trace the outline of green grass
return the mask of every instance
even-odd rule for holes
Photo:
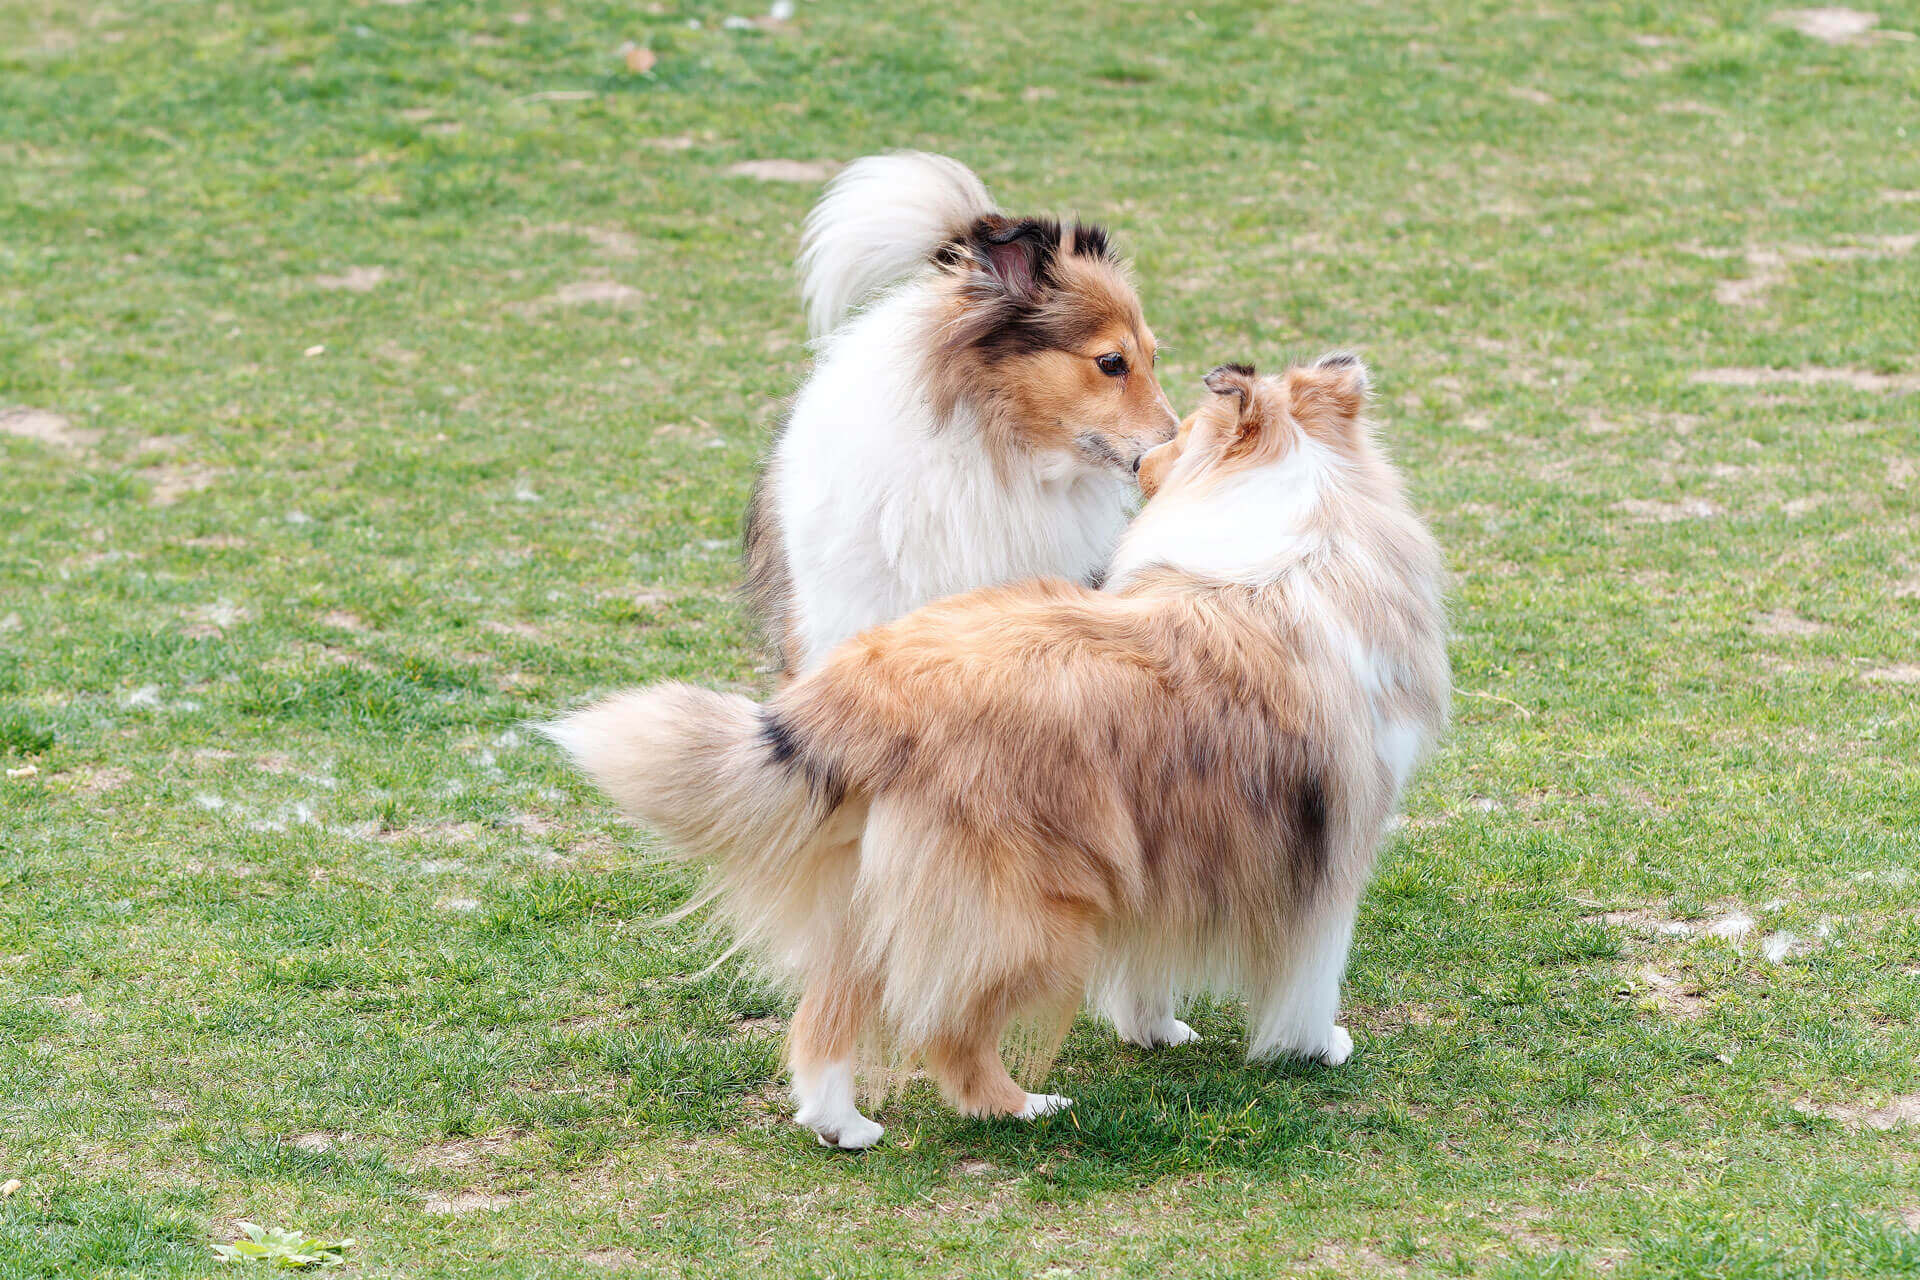
[[[1830,368],[1920,376],[1920,251],[1884,239],[1920,231],[1920,43],[1812,41],[1749,4],[1474,4],[802,6],[790,30],[723,30],[724,4],[120,4],[0,0],[0,405],[63,415],[67,442],[0,433],[0,1173],[0,1278],[228,1275],[211,1250],[244,1220],[341,1240],[364,1276],[1106,1276],[1871,1277],[1920,1269],[1916,1135],[1860,1119],[1920,1087],[1920,685],[1920,395],[1837,384],[1708,385],[1701,370]],[[1078,1107],[1032,1127],[959,1121],[920,1090],[885,1109],[885,1146],[834,1159],[787,1122],[777,1086],[779,1001],[732,980],[694,930],[645,927],[687,892],[523,724],[594,692],[670,675],[747,688],[761,681],[732,553],[753,460],[807,362],[788,262],[813,186],[729,176],[746,159],[838,160],[900,144],[962,155],[1017,209],[1097,215],[1134,258],[1179,405],[1212,363],[1362,348],[1379,375],[1382,425],[1456,568],[1457,728],[1416,786],[1361,918],[1348,995],[1357,1055],[1343,1070],[1243,1065],[1239,1009],[1202,1006],[1198,1047],[1145,1055],[1082,1022],[1055,1076]],[[1742,939],[1660,931],[1739,911],[1757,922]],[[557,300],[583,281],[626,286],[613,303]],[[660,53],[652,77],[621,69],[623,40]],[[1920,8],[1878,5],[1882,28],[1920,30]],[[1775,965],[1761,946],[1784,931],[1803,944]]]

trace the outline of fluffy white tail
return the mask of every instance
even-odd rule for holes
[[[747,698],[671,682],[623,693],[541,727],[622,810],[662,836],[675,856],[710,866],[713,879],[681,914],[713,902],[735,933],[736,943],[767,955],[806,947],[829,875],[823,874],[840,844],[833,816],[840,800],[793,763],[765,735],[757,704]]]
[[[980,179],[955,159],[923,152],[899,152],[857,159],[834,178],[805,221],[798,264],[811,335],[818,336],[835,330],[860,302],[926,264],[938,247],[996,209]]]

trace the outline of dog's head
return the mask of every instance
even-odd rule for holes
[[[949,314],[943,331],[935,390],[951,405],[963,399],[974,408],[996,449],[1130,473],[1144,453],[1168,438],[1178,423],[1155,375],[1157,343],[1142,314],[1140,302],[1104,231],[1097,227],[991,215],[978,220],[965,234],[943,245],[935,259],[946,280]]]
[[[1250,365],[1221,364],[1203,380],[1210,396],[1180,425],[1174,437],[1147,453],[1139,466],[1139,482],[1148,499],[1169,486],[1204,483],[1235,470],[1255,468],[1278,460],[1303,440],[1312,440],[1342,455],[1353,455],[1366,447],[1365,409],[1370,385],[1366,367],[1356,356],[1345,352],[1329,354],[1311,365],[1293,367],[1280,376],[1259,377]]]

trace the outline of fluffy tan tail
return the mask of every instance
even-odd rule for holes
[[[713,902],[736,936],[736,944],[789,963],[810,948],[821,921],[822,894],[850,874],[850,867],[834,875],[844,822],[833,820],[843,798],[794,760],[788,745],[764,723],[758,705],[747,698],[670,682],[624,693],[543,726],[543,730],[623,811],[661,835],[674,856],[711,867],[712,881],[677,917]],[[844,910],[845,886],[839,886],[839,910]]]

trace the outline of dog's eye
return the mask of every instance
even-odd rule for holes
[[[1129,366],[1123,354],[1115,352],[1102,355],[1097,358],[1096,362],[1101,372],[1111,377],[1118,377],[1127,374]]]

